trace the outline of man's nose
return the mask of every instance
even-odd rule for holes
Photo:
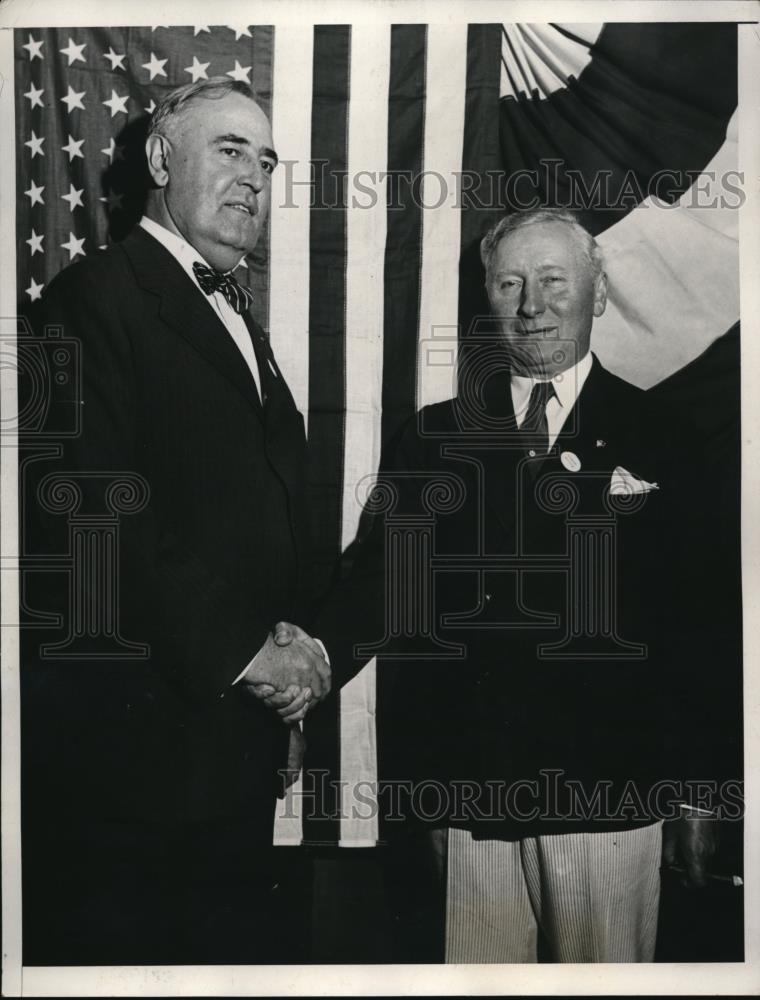
[[[518,309],[518,314],[527,317],[534,317],[543,313],[545,308],[545,303],[544,298],[540,284],[532,282],[525,282],[522,291],[520,302]]]
[[[239,179],[239,183],[249,188],[257,195],[262,191],[266,182],[266,175],[260,163],[254,162],[246,166]]]

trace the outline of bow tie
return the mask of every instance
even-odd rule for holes
[[[206,295],[210,296],[218,291],[222,293],[227,301],[236,313],[241,314],[249,309],[253,301],[253,297],[250,291],[239,284],[236,279],[229,274],[223,274],[199,262],[194,262],[193,271],[201,288]]]

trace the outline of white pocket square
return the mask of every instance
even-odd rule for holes
[[[659,489],[658,483],[650,483],[644,480],[638,478],[621,466],[617,466],[614,470],[611,477],[609,489],[610,494],[615,495],[629,495],[635,493],[644,493]]]

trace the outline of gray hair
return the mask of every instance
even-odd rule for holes
[[[232,92],[238,93],[256,103],[256,95],[252,88],[244,81],[234,80],[224,76],[217,76],[189,83],[172,90],[162,99],[153,112],[148,131],[148,136],[155,134],[167,135],[167,131],[189,104],[198,98],[219,100]]]
[[[500,242],[511,233],[530,225],[548,222],[558,222],[568,225],[576,237],[579,245],[595,279],[603,272],[603,253],[594,237],[579,221],[575,213],[566,209],[556,208],[539,208],[514,213],[504,217],[487,232],[480,244],[480,256],[488,277],[490,270],[493,256]]]

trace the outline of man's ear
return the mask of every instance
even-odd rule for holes
[[[606,307],[607,295],[607,275],[602,271],[595,281],[594,302],[594,317],[600,317],[604,312]]]
[[[168,166],[170,143],[166,137],[157,133],[153,133],[147,138],[145,147],[149,170],[155,184],[159,187],[165,187],[169,180]]]

